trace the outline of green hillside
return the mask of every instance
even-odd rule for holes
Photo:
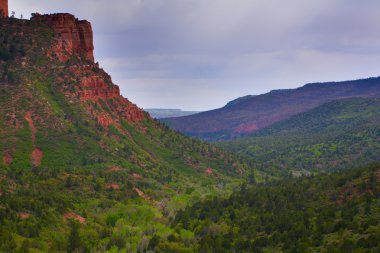
[[[174,132],[148,115],[119,94],[117,86],[113,84],[110,76],[95,63],[83,59],[81,55],[74,55],[66,61],[61,61],[54,55],[67,56],[67,52],[58,50],[60,37],[50,27],[38,21],[0,19],[0,64],[0,252],[115,252],[119,249],[130,252],[144,251],[154,234],[165,240],[170,234],[182,238],[181,247],[187,249],[187,240],[194,240],[194,234],[184,230],[173,230],[168,226],[170,218],[180,209],[205,197],[228,194],[240,181],[248,167],[238,161],[232,156],[208,144],[188,138]]]
[[[214,198],[204,202],[200,202],[179,213],[172,226],[177,229],[185,228],[195,233],[198,239],[197,244],[199,252],[310,252],[347,253],[360,252],[375,253],[380,251],[380,164],[330,175],[323,175],[279,181],[270,185],[258,185],[252,188],[244,187],[227,199]]]
[[[249,136],[240,138],[229,142],[219,142],[218,146],[255,160],[262,168],[286,171],[331,171],[366,164],[372,161],[379,161],[380,157],[380,99],[373,99],[355,98],[334,101],[323,105],[307,112],[299,114],[287,120],[282,121]]]
[[[191,139],[171,130],[122,96],[110,76],[93,61],[91,25],[68,14],[39,15],[35,13],[30,21],[11,18],[0,19],[0,177],[0,252],[157,252],[170,253],[187,252],[379,252],[379,165],[330,175],[322,175],[277,181],[271,179],[281,179],[279,168],[287,178],[292,172],[330,171],[379,160],[379,141],[380,99],[355,99],[335,101],[271,126],[248,138],[219,144],[230,151],[225,151],[207,143]]]

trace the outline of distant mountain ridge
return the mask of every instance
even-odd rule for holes
[[[155,108],[149,108],[144,110],[150,114],[151,117],[158,119],[174,117],[175,117],[187,116],[192,115],[200,112],[196,111],[184,111],[180,109],[173,109]]]
[[[232,141],[219,142],[218,145],[228,150],[250,158],[256,161],[258,167],[277,170],[308,171],[330,171],[365,165],[370,162],[380,162],[380,98],[350,98],[332,101],[311,110],[296,115],[267,127],[247,136],[242,137]]]
[[[163,121],[167,123],[170,127],[187,135],[209,141],[227,140],[242,135],[248,134],[269,126],[274,123],[288,118],[297,114],[314,108],[327,102],[339,99],[357,97],[368,97],[373,98],[380,97],[380,77],[364,79],[350,81],[306,84],[305,86],[295,89],[275,90],[265,94],[254,96],[246,96],[230,102],[224,107],[219,109],[203,112],[195,115],[164,119]]]

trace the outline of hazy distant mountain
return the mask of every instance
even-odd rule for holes
[[[152,108],[148,109],[144,109],[150,114],[151,117],[159,119],[165,118],[176,117],[187,116],[195,114],[200,112],[194,111],[183,111],[180,109],[165,109]]]
[[[266,94],[255,96],[246,96],[230,102],[222,108],[189,116],[164,119],[163,121],[167,123],[172,128],[190,136],[199,138],[210,141],[227,140],[237,136],[251,133],[268,126],[276,122],[286,119],[299,113],[307,111],[327,102],[338,99],[354,97],[380,97],[380,77],[352,81],[321,83],[308,84],[300,88],[295,89],[279,90],[272,91]]]

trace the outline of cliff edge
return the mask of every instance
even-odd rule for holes
[[[0,0],[0,17],[7,17],[9,16],[8,5],[8,0]]]
[[[78,20],[74,15],[66,13],[62,13],[60,14],[53,14],[45,15],[33,14],[32,21],[39,21],[48,25],[54,30],[56,37],[56,41],[54,51],[59,60],[63,62],[69,59],[73,56],[83,57],[83,59],[94,62],[94,56],[93,33],[91,23],[85,20]]]

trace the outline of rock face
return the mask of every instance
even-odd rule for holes
[[[82,90],[79,92],[79,96],[81,101],[92,100],[105,99],[109,99],[116,98],[120,96],[120,91],[118,86],[114,85],[107,84],[105,79],[101,76],[91,76],[87,77],[82,77],[80,82]]]
[[[70,87],[72,85],[66,85],[66,96],[69,97],[74,95],[76,97],[87,107],[88,111],[97,121],[102,126],[107,127],[112,124],[118,125],[121,119],[131,122],[138,122],[144,119],[148,116],[139,108],[121,95],[119,87],[112,82],[111,76],[107,74],[104,70],[98,69],[95,73],[93,69],[97,68],[96,64],[90,64],[88,65],[76,65],[69,67],[69,72],[75,77],[70,81],[77,83],[74,93]],[[99,108],[105,106],[109,109],[101,111],[97,110],[91,106],[91,104],[97,104]],[[64,78],[65,83],[69,81],[69,77]]]
[[[7,17],[9,16],[8,9],[8,0],[0,0],[0,17]]]
[[[112,125],[120,126],[121,120],[125,120],[129,122],[138,122],[146,118],[145,113],[139,108],[123,97],[121,96],[119,87],[113,83],[111,77],[96,64],[94,62],[94,57],[93,34],[91,25],[88,21],[76,19],[72,14],[63,13],[47,15],[33,14],[32,21],[42,22],[51,27],[55,33],[55,40],[47,54],[52,58],[64,62],[74,57],[79,59],[80,64],[74,64],[68,67],[67,72],[69,74],[62,79],[63,83],[62,87],[66,87],[65,92],[68,97],[73,96],[77,97],[85,106],[92,117],[96,119],[98,123],[104,127]],[[67,84],[69,81],[76,84],[75,88]],[[98,110],[93,107],[92,104],[97,104]],[[83,61],[90,61],[86,63]]]
[[[72,14],[57,14],[45,15],[33,14],[32,20],[43,22],[52,27],[56,34],[56,42],[53,51],[56,55],[58,59],[64,62],[71,58],[73,56],[83,57],[84,59],[89,61],[94,62],[94,57],[93,34],[92,30],[91,23],[85,20],[79,20],[75,18]]]

